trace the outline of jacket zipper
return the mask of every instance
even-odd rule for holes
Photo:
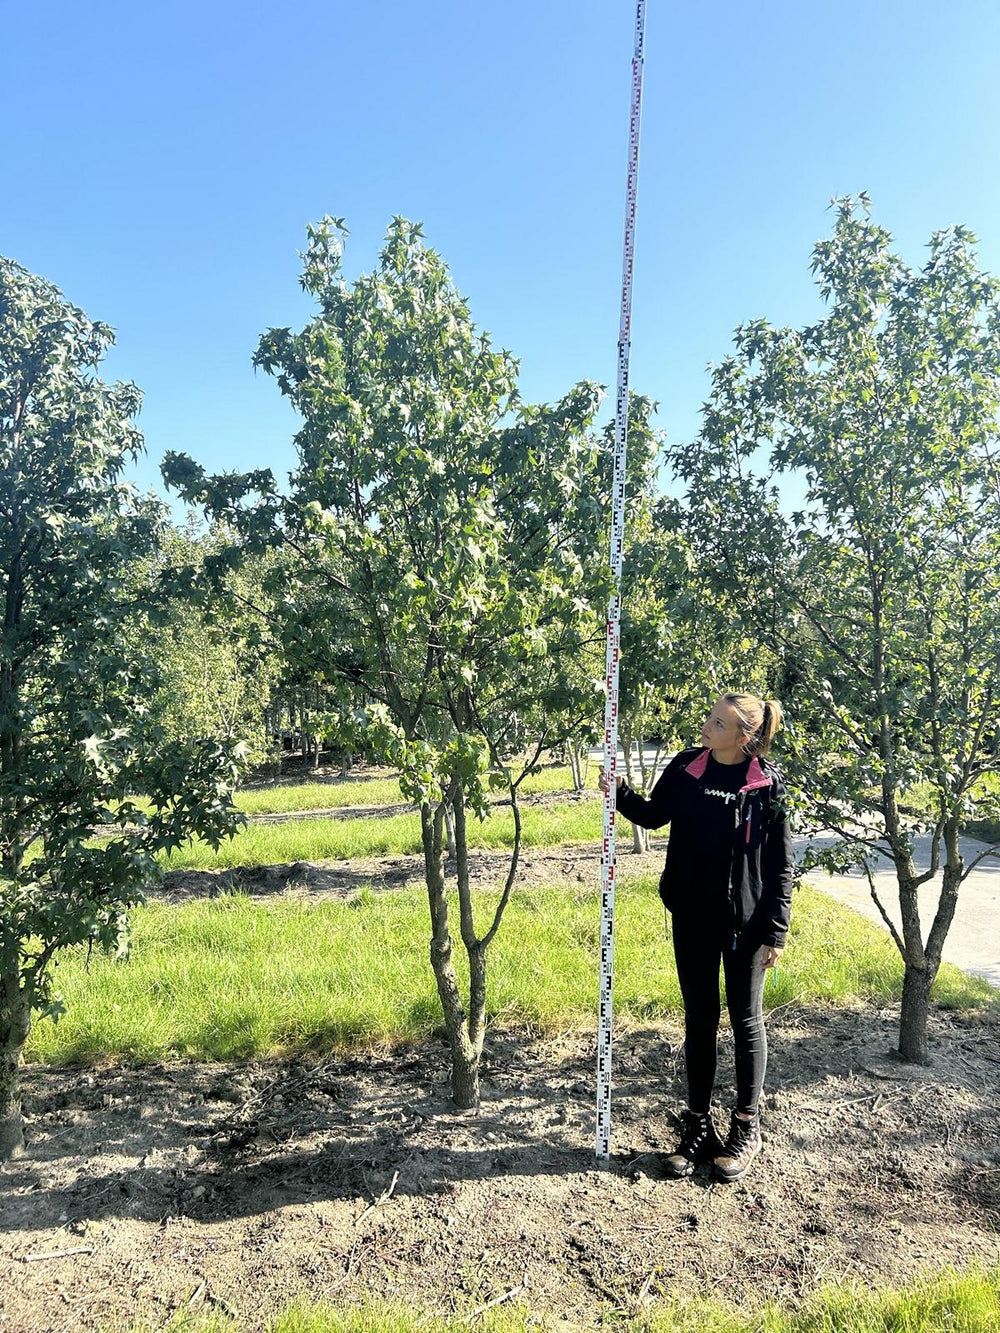
[[[749,794],[757,787],[749,787],[741,790],[740,794],[740,804],[734,808],[735,822],[735,830],[738,830],[742,819],[744,805],[746,808],[745,831],[745,843],[749,847],[751,836],[752,812],[752,803],[749,799]],[[732,883],[732,869],[731,871],[730,889],[734,916],[734,921],[738,919],[737,896]],[[732,949],[736,951],[738,942],[738,930],[733,933]],[[760,786],[765,784],[756,784]]]
[[[730,893],[733,915],[734,926],[739,922],[738,896],[733,882],[733,876],[737,862],[734,848],[730,871]],[[746,791],[740,791],[738,803],[734,807],[734,835],[738,832],[742,819],[743,807],[746,802]],[[736,951],[738,943],[738,928],[733,931],[732,951]]]

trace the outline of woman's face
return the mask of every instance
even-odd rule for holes
[[[702,726],[701,739],[704,746],[724,754],[733,754],[741,749],[746,736],[740,720],[734,708],[720,697],[715,704]]]

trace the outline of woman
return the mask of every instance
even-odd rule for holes
[[[768,1056],[762,1009],[765,974],[781,957],[789,924],[793,863],[783,784],[777,772],[764,758],[783,717],[779,703],[747,694],[727,693],[719,697],[702,727],[702,747],[681,752],[668,764],[647,801],[618,779],[617,810],[631,822],[652,830],[671,822],[665,866],[660,881],[660,895],[673,921],[673,945],[685,1013],[685,1055],[689,1098],[680,1142],[664,1163],[670,1176],[690,1176],[698,1164],[711,1159],[717,1180],[740,1180],[760,1149],[759,1100]],[[724,970],[727,1003],[734,1033],[737,1098],[725,1144],[719,1138],[711,1118],[720,1013],[719,962]],[[602,771],[598,785],[606,792],[608,779]]]

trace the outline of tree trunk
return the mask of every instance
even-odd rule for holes
[[[925,949],[920,918],[917,876],[908,839],[894,840],[893,850],[896,867],[902,927],[902,949],[904,968],[898,1052],[903,1061],[924,1065],[929,1064],[927,1037],[931,987],[939,969],[944,936],[953,914],[962,867],[955,829],[953,854],[958,857],[958,865],[946,864],[943,890],[938,912]]]
[[[627,729],[622,731],[623,766],[625,770],[625,780],[631,788],[640,790],[641,794],[645,794],[640,785],[635,782],[632,759],[633,745],[633,737]],[[633,823],[632,828],[633,854],[641,854],[649,849],[648,831]]]
[[[478,1094],[478,1063],[483,1048],[486,1024],[487,976],[486,952],[489,940],[480,940],[476,932],[472,901],[468,854],[466,809],[464,791],[459,787],[453,805],[457,887],[459,899],[462,937],[469,961],[470,979],[468,1026],[470,1045],[477,1063],[477,1098]]]
[[[458,1109],[478,1110],[480,1103],[480,1053],[458,1054],[453,1048],[452,1055],[452,1097]]]
[[[315,749],[314,762],[314,768],[318,770],[320,766],[321,756],[322,735],[317,728],[314,738]],[[314,696],[316,715],[318,719],[322,719],[322,703],[319,683],[317,680],[314,684]]]
[[[913,935],[912,919],[916,911],[916,888],[901,896],[905,924],[911,925],[911,932],[906,937],[906,955],[900,1019],[899,1055],[910,1063],[929,1064],[927,1033],[931,989],[940,967],[944,942],[954,917],[964,866],[960,845],[958,819],[949,821],[944,832],[946,856],[938,905],[925,948],[921,947],[919,952],[911,947]]]
[[[341,770],[340,775],[342,779],[346,779],[349,775],[352,764],[352,756],[351,752],[345,750],[342,755],[341,764]]]
[[[466,1026],[466,1017],[455,973],[442,859],[443,808],[441,804],[435,809],[425,802],[421,806],[421,830],[432,932],[430,948],[430,958],[443,1011],[446,1032],[452,1060],[452,1095],[457,1106],[462,1109],[476,1108],[479,1103],[479,1054],[475,1051]]]
[[[19,987],[17,974],[4,978],[3,994],[0,998],[0,1162],[19,1155],[23,1150],[24,1144],[19,1072],[22,1048],[30,1030],[30,1014]]]
[[[444,814],[448,856],[450,866],[454,866],[457,854],[456,841],[456,829],[455,812],[451,802],[445,800],[444,809]]]
[[[567,740],[566,751],[571,772],[571,778],[574,790],[578,792],[583,790],[583,780],[579,750],[575,743]]]
[[[910,1063],[925,1065],[931,1063],[928,1056],[927,1031],[931,988],[936,970],[926,967],[916,967],[907,962],[905,966],[900,1020],[899,1053],[902,1059]]]

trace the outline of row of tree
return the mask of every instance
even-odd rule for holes
[[[318,309],[303,331],[269,330],[254,356],[299,413],[298,466],[283,490],[269,471],[211,476],[192,458],[168,453],[164,478],[207,522],[209,535],[169,528],[161,506],[121,484],[122,467],[138,446],[135,388],[103,385],[95,372],[111,335],[15,264],[0,267],[0,558],[7,602],[0,673],[0,1156],[20,1143],[16,1069],[32,1013],[54,1011],[49,968],[60,947],[84,941],[122,948],[127,908],[155,872],[154,854],[193,832],[218,840],[236,827],[229,798],[248,747],[259,758],[291,707],[300,732],[395,765],[420,812],[434,969],[453,1058],[453,1093],[460,1106],[475,1105],[488,1008],[487,959],[517,875],[522,780],[547,750],[565,748],[576,762],[601,713],[610,451],[595,384],[580,383],[553,406],[522,402],[513,358],[491,346],[418,226],[396,218],[373,271],[347,284],[341,270],[344,224],[330,218],[310,229],[302,280]],[[736,684],[778,694],[791,720],[781,757],[804,819],[831,833],[815,856],[872,870],[877,852],[889,856],[897,873],[904,929],[893,932],[905,963],[900,1049],[907,1060],[926,1060],[929,994],[966,866],[958,834],[971,818],[997,812],[998,729],[997,396],[1000,389],[1000,291],[975,265],[972,236],[958,228],[936,235],[922,270],[906,269],[861,200],[839,202],[833,234],[813,255],[826,313],[798,332],[755,322],[738,329],[734,353],[715,369],[698,440],[664,445],[650,426],[651,402],[630,401],[628,547],[623,621],[622,732],[637,787],[654,779],[641,740],[655,735],[667,751],[688,737],[717,689]],[[466,820],[483,816],[496,789],[512,804],[516,837],[508,873],[488,908],[471,894]],[[917,888],[937,876],[941,892],[929,934],[918,917]],[[664,458],[684,496],[658,495],[655,468]],[[445,891],[445,845],[452,843],[458,921]],[[930,870],[917,872],[913,839],[931,837]],[[467,955],[470,983],[463,993],[454,960],[456,935]],[[97,824],[116,832],[94,845]]]

